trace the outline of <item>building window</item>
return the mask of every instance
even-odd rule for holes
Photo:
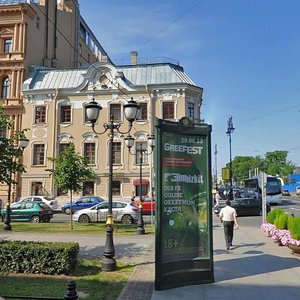
[[[84,146],[84,157],[87,161],[87,164],[92,165],[96,164],[95,163],[95,143],[85,143]]]
[[[113,180],[112,183],[112,195],[115,196],[121,196],[121,183],[122,182]]]
[[[148,184],[146,185],[142,185],[142,196],[146,196],[148,194],[148,190],[149,186]],[[136,197],[139,197],[140,195],[140,185],[136,185],[135,188],[135,193]]]
[[[2,80],[1,93],[1,98],[9,98],[10,81],[9,77],[7,77]]]
[[[45,161],[45,145],[43,144],[35,144],[33,148],[33,165],[44,165]]]
[[[113,116],[114,121],[119,122],[121,121],[121,104],[111,104],[110,107],[110,116]]]
[[[35,109],[35,124],[46,123],[46,106],[36,106]]]
[[[61,105],[60,114],[60,122],[63,123],[70,123],[71,121],[71,105],[63,105],[62,107]]]
[[[68,195],[68,191],[66,190],[60,189],[62,188],[57,188],[57,195],[60,196],[67,196]]]
[[[194,103],[189,102],[188,105],[187,110],[188,108],[188,117],[192,120],[194,120],[195,116],[195,112],[194,105],[195,107]]]
[[[142,146],[142,150],[146,150],[148,145],[148,143],[146,142],[139,142],[137,143],[136,143],[135,147],[136,147],[135,151],[136,155],[135,154],[136,161],[136,165],[140,165],[141,153],[140,149],[140,145]],[[148,157],[147,155],[143,153],[142,158],[142,165],[144,164],[148,164]]]
[[[67,143],[61,143],[60,142],[58,151],[59,153],[58,154],[64,153],[63,152],[67,147],[69,144]]]
[[[7,130],[5,129],[0,129],[0,138],[6,138],[7,136]]]
[[[43,186],[42,182],[32,182],[31,187],[31,195],[34,196],[43,195]]]
[[[113,142],[113,164],[121,164],[121,143],[119,142]]]
[[[4,38],[4,43],[3,47],[4,49],[4,53],[11,53],[12,51],[12,38],[6,38],[5,40]]]
[[[139,103],[139,110],[137,118],[137,120],[147,120],[147,103]]]
[[[163,102],[163,119],[174,119],[174,102]]]
[[[94,182],[92,181],[86,181],[88,182],[84,182],[83,185],[83,196],[90,196],[94,195]]]

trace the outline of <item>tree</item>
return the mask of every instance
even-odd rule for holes
[[[17,183],[14,177],[12,174],[25,172],[25,166],[20,163],[19,159],[22,155],[22,149],[18,145],[19,140],[25,138],[25,134],[26,130],[16,133],[11,134],[9,137],[4,136],[0,136],[0,183],[9,185]],[[4,132],[8,132],[12,127],[12,125],[8,117],[4,115],[4,106],[0,105],[0,129],[4,131]]]
[[[295,168],[295,165],[291,162],[287,160],[287,156],[288,152],[286,151],[276,151],[272,152],[266,152],[265,157],[255,156],[257,157],[247,156],[237,156],[233,159],[232,163],[233,171],[233,178],[236,178],[239,184],[245,179],[251,176],[251,171],[257,169],[258,171],[262,171],[270,175],[277,176],[282,178],[286,181],[289,174],[291,174]],[[229,167],[229,163],[225,166]]]
[[[277,176],[281,177],[286,180],[287,179],[287,175],[292,173],[295,168],[295,165],[291,162],[287,160],[288,151],[275,151],[273,152],[267,152],[265,155],[265,159],[264,161],[266,173],[270,175]]]
[[[70,192],[71,212],[72,210],[72,197],[74,192],[77,193],[83,190],[83,182],[93,178],[95,174],[93,170],[87,166],[87,162],[80,154],[75,152],[75,147],[74,143],[70,143],[64,150],[64,151],[59,154],[57,158],[47,158],[54,163],[54,168],[48,171],[52,174],[55,183],[57,187],[63,190],[67,190]],[[70,213],[71,229],[73,229],[72,217],[72,213]]]
[[[233,178],[235,178],[238,183],[241,184],[243,180],[244,179],[249,177],[249,172],[257,168],[257,169],[261,169],[263,165],[263,159],[259,156],[254,157],[250,156],[237,156],[233,159],[232,163],[233,173]],[[229,167],[229,163],[228,162],[227,167]]]

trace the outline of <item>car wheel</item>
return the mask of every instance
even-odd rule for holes
[[[89,216],[85,214],[84,214],[80,216],[78,220],[79,223],[90,223],[90,221],[91,221]]]
[[[132,216],[128,215],[124,215],[121,220],[121,223],[124,224],[131,224],[133,223],[133,219]]]
[[[64,210],[65,214],[69,215],[71,211],[70,208],[67,208]]]
[[[38,223],[40,222],[40,217],[36,215],[37,216],[32,216],[31,218],[31,222]]]

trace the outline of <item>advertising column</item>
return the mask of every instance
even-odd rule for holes
[[[213,282],[212,239],[212,212],[210,153],[210,126],[205,124],[194,125],[187,119],[182,119],[179,123],[157,120],[156,132],[157,143],[155,167],[156,181],[157,216],[156,239],[156,271],[155,288],[158,290],[193,284]]]

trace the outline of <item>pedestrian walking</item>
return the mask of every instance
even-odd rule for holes
[[[239,228],[239,224],[238,223],[236,210],[232,207],[231,208],[231,204],[230,200],[226,200],[226,206],[222,208],[219,215],[220,219],[223,224],[225,239],[226,247],[228,251],[232,245],[233,238],[234,226],[235,225],[237,229]]]
[[[222,199],[220,195],[220,193],[217,189],[215,196],[215,200],[214,211],[215,213],[219,213],[219,208],[220,200]]]

